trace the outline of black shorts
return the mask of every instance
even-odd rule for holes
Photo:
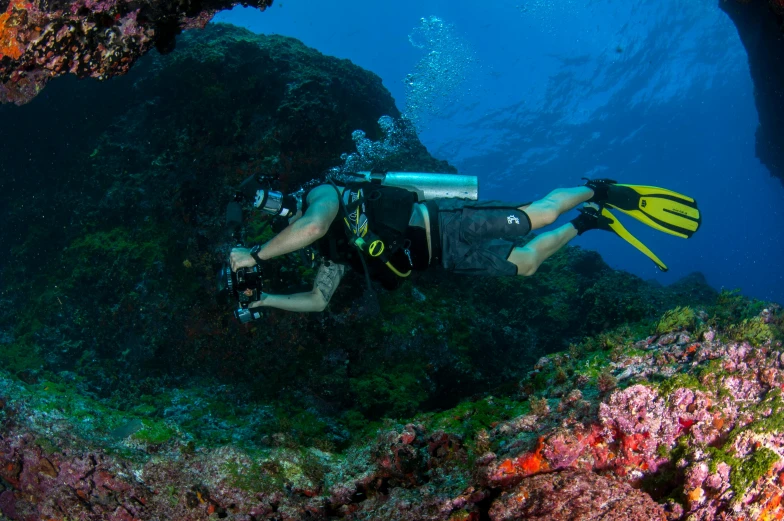
[[[531,231],[531,223],[527,214],[517,208],[531,203],[512,203],[497,201],[485,201],[481,202],[464,199],[437,199],[430,202],[429,208],[437,207],[438,230],[440,235],[440,261],[443,268],[456,273],[489,276],[511,276],[517,274],[517,266],[507,260],[515,245]]]

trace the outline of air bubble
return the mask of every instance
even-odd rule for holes
[[[460,103],[465,94],[463,86],[477,63],[475,53],[467,41],[456,34],[454,26],[435,16],[420,19],[420,25],[416,27],[409,36],[410,43],[415,47],[425,51],[425,55],[417,64],[414,71],[406,76],[404,83],[406,90],[406,102],[405,117],[413,123],[418,131],[424,130],[431,119],[438,116],[448,108]]]

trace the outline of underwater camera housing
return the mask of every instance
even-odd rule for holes
[[[242,228],[243,220],[243,204],[248,203],[273,217],[267,224],[273,224],[273,229],[285,227],[287,218],[297,211],[300,200],[295,196],[287,195],[274,191],[271,187],[276,180],[275,176],[253,175],[245,180],[240,186],[233,200],[228,205],[226,211],[226,225],[234,240],[235,245],[241,247],[244,241]],[[217,275],[217,283],[218,297],[228,299],[234,308],[234,315],[243,324],[259,319],[261,315],[261,310],[248,307],[251,303],[260,300],[263,287],[263,273],[259,266],[238,268],[235,273],[232,269],[228,259],[220,269]]]
[[[301,209],[302,203],[301,199],[303,191],[301,190],[292,194],[286,194],[272,189],[272,186],[276,179],[274,176],[254,175],[246,179],[240,186],[237,194],[234,200],[250,202],[254,208],[258,209],[274,217],[281,217],[287,219]]]
[[[258,301],[261,297],[263,286],[263,274],[260,266],[238,268],[236,272],[232,271],[231,267],[228,263],[223,266],[218,274],[218,293],[237,302],[238,307],[234,311],[235,317],[244,324],[261,317],[261,311],[247,307],[253,302]]]

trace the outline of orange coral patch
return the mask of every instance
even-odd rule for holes
[[[543,470],[547,470],[548,467],[541,454],[544,443],[544,437],[539,437],[538,444],[534,452],[525,454],[516,460],[516,466],[521,470],[524,475],[529,475],[537,473]]]
[[[540,436],[536,450],[513,459],[506,459],[497,466],[495,474],[496,479],[501,478],[501,479],[513,476],[528,476],[543,471],[549,470],[549,466],[541,454],[544,444],[544,438]]]
[[[536,473],[540,471],[543,463],[541,456],[534,453],[530,454],[527,454],[519,458],[518,457],[517,466],[524,474],[528,475]]]
[[[20,19],[24,13],[24,9],[29,8],[31,5],[21,0],[12,0],[5,13],[0,15],[0,58],[7,56],[13,59],[17,59],[21,57],[23,53],[23,47],[18,38],[19,34]]]
[[[784,511],[781,507],[782,494],[778,493],[771,498],[770,498],[761,513],[759,519],[765,521],[779,521],[784,519]]]
[[[696,487],[696,488],[688,492],[687,495],[690,502],[697,502],[701,500],[703,496],[703,491],[701,487]]]
[[[498,469],[501,473],[506,474],[513,474],[515,469],[515,467],[512,461],[513,460],[508,459],[504,461],[498,466]]]

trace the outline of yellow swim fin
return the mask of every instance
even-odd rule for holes
[[[659,269],[665,272],[668,271],[668,267],[646,246],[628,231],[616,218],[608,209],[603,206],[592,203],[587,203],[579,210],[582,215],[571,222],[580,234],[589,229],[599,229],[611,232],[617,235],[630,244],[654,262]]]
[[[698,230],[701,224],[701,215],[696,202],[693,198],[664,188],[640,185],[618,184],[612,180],[604,179],[588,180],[587,185],[595,191],[597,195],[590,201],[619,210],[653,228],[672,235],[683,238],[689,238]]]

